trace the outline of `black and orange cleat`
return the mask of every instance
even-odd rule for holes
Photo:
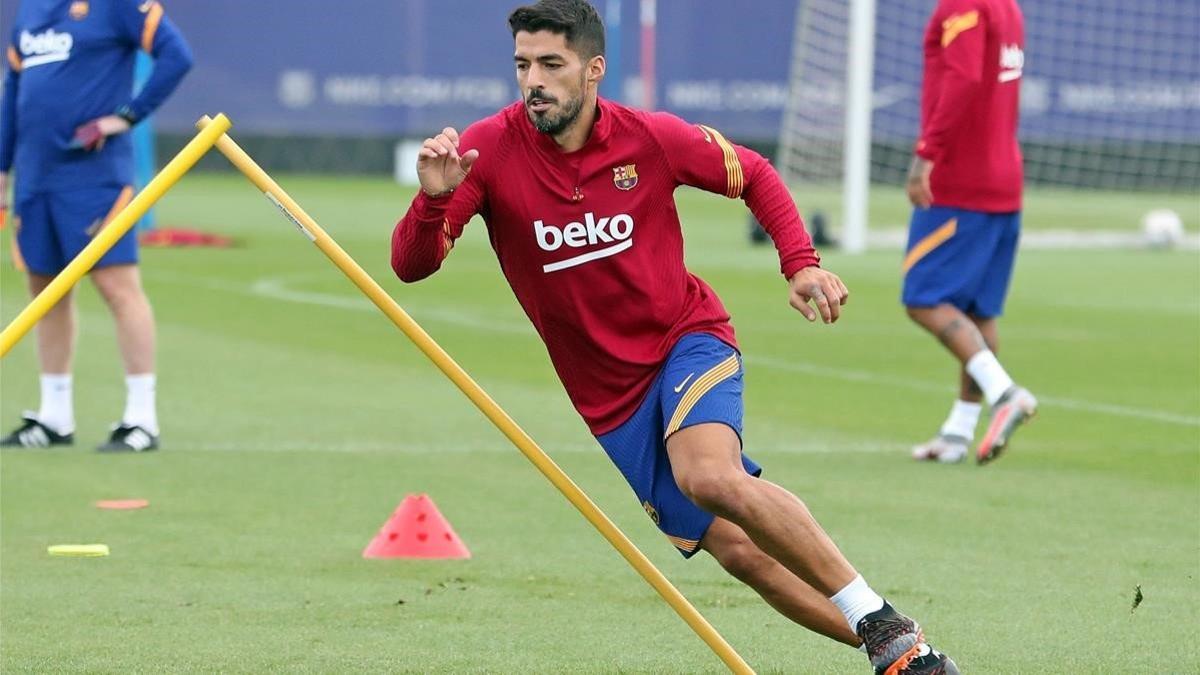
[[[902,673],[913,675],[958,675],[959,671],[953,660],[928,645],[918,624],[908,617],[895,611],[886,601],[882,608],[864,617],[857,626],[856,632],[863,640],[876,675],[895,675]]]

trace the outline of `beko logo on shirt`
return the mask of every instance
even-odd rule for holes
[[[51,28],[41,33],[32,34],[27,31],[22,31],[19,38],[20,51],[24,57],[22,61],[22,68],[28,68],[49,63],[67,60],[70,56],[70,52],[73,46],[73,36],[69,33],[57,32]]]
[[[603,243],[612,245],[583,254],[543,266],[543,271],[547,273],[575,266],[598,259],[614,255],[631,247],[634,221],[631,215],[623,214],[597,219],[593,213],[587,212],[581,221],[568,223],[560,228],[552,224],[547,224],[540,220],[534,221],[533,225],[536,242],[541,249],[550,252],[558,250],[564,246],[571,248],[581,248]]]
[[[1024,54],[1022,48],[1016,44],[1001,45],[1000,64],[1000,70],[998,77],[998,82],[1007,82],[1019,79],[1022,75],[1024,60]]]

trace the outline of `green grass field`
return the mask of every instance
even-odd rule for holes
[[[165,450],[147,456],[101,456],[91,450],[122,410],[124,390],[111,324],[91,285],[80,288],[81,332],[76,368],[77,444],[73,449],[4,452],[0,480],[0,670],[7,672],[689,672],[722,672],[722,665],[626,563],[445,378],[239,175],[189,175],[159,206],[159,222],[231,234],[240,244],[231,250],[147,250],[143,270],[160,325],[159,400]],[[723,295],[747,357],[747,448],[773,479],[798,493],[874,587],[921,620],[934,644],[953,654],[964,671],[982,673],[1196,672],[1200,665],[1200,307],[1200,260],[1195,251],[1027,251],[1021,256],[1002,334],[1002,357],[1012,373],[1041,396],[1044,408],[1001,461],[988,467],[916,465],[907,448],[936,430],[953,399],[955,369],[937,344],[908,322],[897,304],[899,251],[825,257],[853,293],[837,326],[809,325],[788,306],[772,249],[749,247],[740,204],[681,192],[689,266]],[[501,275],[481,226],[473,225],[439,275],[412,287],[396,281],[388,268],[388,236],[413,191],[381,181],[281,176],[279,181],[543,446],[760,673],[869,672],[862,655],[790,625],[703,555],[684,562],[659,535],[572,409]],[[359,553],[406,493],[429,493],[474,553],[469,562],[364,561]],[[1035,192],[1025,221],[1028,228],[1121,229],[1149,208],[1174,204],[1196,230],[1196,198]],[[0,390],[4,431],[38,398],[32,335],[5,358]],[[6,325],[27,302],[20,276],[3,266],[0,313]],[[47,544],[95,542],[111,546],[107,559],[52,558]],[[148,510],[98,512],[94,499],[149,498]],[[1146,600],[1130,611],[1138,584]]]

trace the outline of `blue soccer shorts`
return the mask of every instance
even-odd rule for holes
[[[650,517],[676,548],[686,557],[694,555],[714,516],[698,507],[683,494],[675,481],[666,448],[666,439],[675,431],[701,423],[723,423],[732,428],[741,439],[743,411],[743,373],[740,353],[714,336],[703,334],[688,334],[677,342],[636,413],[618,428],[597,437],[607,454],[627,480]],[[748,474],[759,476],[762,468],[743,454],[742,463]]]
[[[14,212],[18,246],[30,272],[45,276],[56,276],[91,242],[92,238],[128,204],[134,194],[130,186],[105,186],[23,196],[14,203]],[[138,261],[136,230],[131,228],[96,264],[96,268],[120,264],[132,264]]]
[[[1020,232],[1020,213],[988,213],[935,206],[927,209],[915,209],[911,221],[904,270],[902,301],[906,307],[931,307],[949,303],[967,314],[982,318],[998,317],[1002,314],[1014,265]]]

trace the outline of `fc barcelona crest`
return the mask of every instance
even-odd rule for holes
[[[77,20],[82,20],[89,14],[89,3],[86,1],[78,0],[71,3],[69,7],[69,14],[72,19]]]
[[[647,501],[643,501],[643,507],[652,520],[656,525],[660,524],[660,517],[658,513],[654,507]]]
[[[616,187],[621,190],[627,191],[632,189],[638,184],[638,177],[635,164],[631,164],[613,168],[614,176],[613,180]]]

